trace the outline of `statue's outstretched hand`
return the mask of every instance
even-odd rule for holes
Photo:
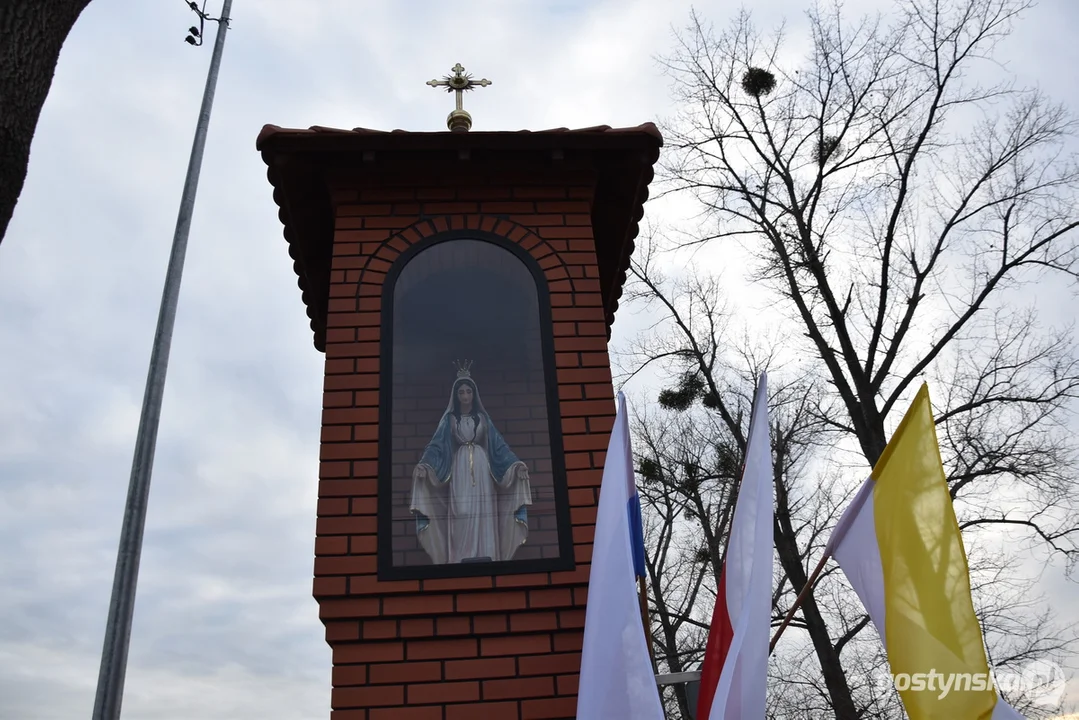
[[[527,467],[524,463],[520,463],[522,464],[517,465],[515,471],[515,479],[519,482],[526,482],[529,478],[529,473]]]
[[[413,472],[413,481],[421,481],[421,482],[425,480],[432,481],[432,474],[426,466],[421,464],[416,466]]]

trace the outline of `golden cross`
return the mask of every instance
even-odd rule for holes
[[[453,75],[445,75],[442,79],[429,80],[426,84],[432,87],[445,87],[447,92],[456,92],[456,109],[450,113],[447,119],[447,124],[450,130],[456,132],[467,132],[470,128],[472,123],[471,116],[463,108],[463,93],[477,87],[486,87],[493,83],[487,79],[473,80],[473,75],[465,72],[465,68],[458,62],[452,69]]]

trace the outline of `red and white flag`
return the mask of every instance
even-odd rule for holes
[[[765,707],[773,569],[773,508],[774,494],[767,405],[767,377],[762,373],[754,400],[745,462],[703,664],[696,718],[700,720],[764,720]]]

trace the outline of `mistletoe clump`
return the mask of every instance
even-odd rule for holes
[[[647,483],[658,483],[661,479],[661,468],[658,462],[651,458],[644,458],[640,460],[638,472]]]
[[[743,90],[748,94],[756,98],[759,98],[767,95],[773,91],[776,85],[776,80],[774,74],[762,68],[751,67],[743,74],[741,83]]]
[[[819,165],[823,166],[827,161],[841,150],[841,145],[838,137],[832,136],[826,136],[815,144],[813,151],[813,159]]]
[[[658,401],[665,408],[678,411],[686,411],[704,390],[704,381],[695,373],[685,373],[681,378],[677,388],[664,390],[659,393]]]

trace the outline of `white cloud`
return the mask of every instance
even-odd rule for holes
[[[322,374],[255,140],[262,123],[441,130],[453,100],[423,84],[458,62],[495,83],[466,97],[478,130],[638,124],[670,114],[667,82],[653,58],[669,49],[671,28],[685,25],[689,2],[382,2],[263,0],[235,5],[208,142],[183,283],[156,459],[125,698],[125,719],[308,718],[328,715],[330,658],[310,592]],[[192,16],[182,1],[94,0],[67,41],[35,141],[27,183],[0,255],[0,588],[0,716],[39,720],[85,716],[90,712],[134,438],[160,293],[213,32],[200,50],[182,43]],[[1064,23],[1039,20],[1075,10],[1059,0],[1044,4],[1022,27],[1038,51],[1011,50],[1018,69],[1033,75],[1074,65],[1076,51]],[[675,221],[692,209],[684,200],[650,204],[649,221]],[[614,337],[621,343],[646,319],[621,309]],[[697,5],[701,13],[722,25],[735,9],[717,0]],[[770,26],[787,3],[758,3]]]

